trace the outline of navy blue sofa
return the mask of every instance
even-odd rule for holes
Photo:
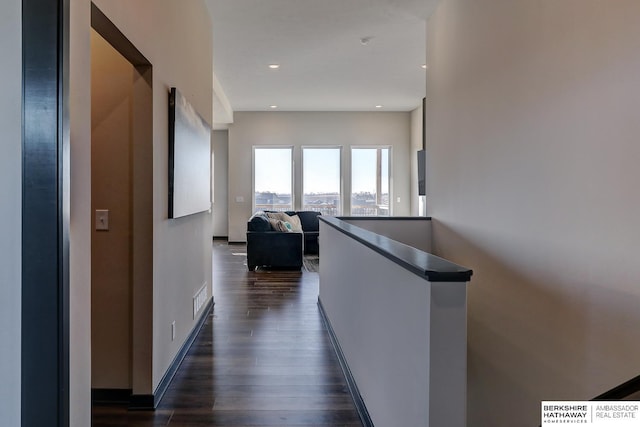
[[[319,226],[319,212],[309,211],[286,211],[289,216],[298,215],[304,233],[273,231],[266,215],[255,215],[247,222],[247,261],[248,269],[252,271],[258,266],[264,266],[273,268],[300,269],[303,264],[303,254],[319,254],[318,244]]]

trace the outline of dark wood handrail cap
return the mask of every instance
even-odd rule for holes
[[[323,216],[318,218],[323,222],[368,247],[411,272],[431,282],[469,282],[473,272],[472,270],[418,249],[399,242],[385,236],[380,235],[346,222],[337,217]]]

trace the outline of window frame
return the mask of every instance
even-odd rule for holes
[[[369,215],[357,215],[353,213],[353,175],[354,177],[353,168],[353,154],[354,150],[365,149],[388,149],[388,163],[387,167],[388,177],[388,192],[389,196],[388,212],[387,216],[376,215],[376,217],[389,217],[393,216],[393,160],[393,146],[388,144],[384,145],[354,145],[350,147],[350,160],[349,169],[350,173],[349,180],[349,216],[371,216]]]
[[[252,148],[251,182],[252,190],[251,199],[252,197],[252,212],[256,213],[256,190],[255,186],[256,170],[255,168],[256,164],[256,150],[281,149],[289,149],[291,162],[290,166],[291,176],[290,174],[291,202],[290,209],[286,209],[291,211],[295,210],[296,205],[295,188],[295,147],[292,145],[254,145]]]
[[[304,177],[305,173],[304,156],[305,149],[313,149],[324,150],[329,149],[338,150],[339,158],[339,203],[340,205],[336,216],[341,216],[344,211],[344,177],[345,173],[344,164],[343,146],[339,145],[305,145],[301,147],[300,157],[301,161],[300,185],[300,209],[304,210],[305,202],[305,186]]]

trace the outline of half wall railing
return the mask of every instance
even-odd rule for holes
[[[393,239],[395,234],[416,238],[410,233],[424,233],[424,240],[430,240],[428,224],[418,223],[411,220],[388,218],[389,224],[364,223],[362,219],[325,217],[320,221],[320,284],[319,303],[358,408],[365,425],[386,426],[464,427],[466,423],[466,376],[467,333],[466,320],[467,286],[473,271]],[[358,224],[383,231],[385,235],[361,228]]]

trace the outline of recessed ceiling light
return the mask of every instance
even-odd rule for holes
[[[374,107],[379,109],[383,107],[382,105],[377,105]]]
[[[270,105],[271,110],[272,109],[275,109],[279,107],[276,105]]]
[[[426,64],[422,64],[421,66],[423,69],[427,69],[428,68]]]
[[[278,64],[277,64],[273,63],[275,64],[270,64],[267,66],[271,69],[277,69],[281,66]]]

